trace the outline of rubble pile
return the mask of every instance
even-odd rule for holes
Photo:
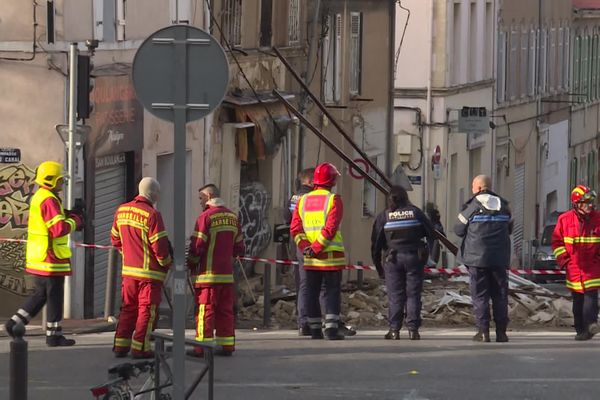
[[[570,298],[550,291],[530,281],[511,274],[509,286],[509,315],[512,327],[544,326],[549,327],[570,327],[573,323]],[[422,313],[424,326],[473,326],[474,322],[467,276],[436,276],[425,279],[422,300],[423,304]],[[362,329],[387,327],[387,296],[385,288],[380,281],[366,279],[360,289],[354,280],[342,285],[342,320],[348,324]],[[284,278],[281,285],[273,287],[271,298],[272,326],[276,328],[291,329],[296,328],[296,306],[293,280]],[[241,282],[239,286],[240,297],[238,319],[244,321],[262,321],[264,298],[262,294],[262,283],[260,277],[253,277],[247,282]]]

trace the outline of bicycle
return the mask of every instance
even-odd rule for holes
[[[171,400],[171,394],[161,393],[156,398],[156,391],[171,386],[172,382],[170,371],[167,369],[168,378],[164,384],[155,385],[155,360],[147,360],[134,363],[123,363],[114,366],[108,369],[109,377],[114,378],[98,386],[91,388],[92,395],[98,400],[140,400],[144,399],[159,400]],[[140,389],[135,392],[130,385],[130,378],[138,377],[144,373],[149,373],[148,377]]]

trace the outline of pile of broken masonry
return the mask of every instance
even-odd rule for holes
[[[509,285],[509,314],[511,327],[531,327],[535,326],[554,327],[569,327],[573,325],[573,319],[570,297],[556,293],[511,273]],[[425,279],[422,300],[422,314],[424,326],[473,326],[472,305],[469,293],[468,276],[460,275],[449,277],[445,275],[430,276]],[[348,324],[361,329],[387,327],[387,296],[385,288],[379,280],[366,279],[359,289],[355,281],[349,281],[342,286],[342,320]],[[292,329],[296,327],[296,318],[295,287],[292,274],[283,276],[281,285],[273,286],[271,298],[271,328]],[[253,323],[258,327],[263,319],[263,289],[260,275],[239,283],[239,305],[238,320]]]

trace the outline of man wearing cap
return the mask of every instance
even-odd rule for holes
[[[60,163],[52,161],[46,161],[37,166],[35,182],[40,186],[32,197],[30,203],[28,227],[28,238],[26,250],[26,271],[35,276],[35,288],[34,292],[17,312],[5,325],[5,329],[10,336],[14,336],[13,329],[17,323],[28,324],[39,312],[47,304],[46,344],[51,347],[62,346],[71,346],[75,344],[75,340],[65,338],[62,334],[61,322],[63,314],[64,282],[64,277],[72,274],[70,264],[71,252],[68,242],[70,232],[83,229],[83,217],[74,211],[64,210],[61,201],[58,196],[63,187],[64,177],[63,167]]]
[[[161,292],[164,280],[172,261],[171,248],[160,212],[155,209],[154,204],[159,200],[160,186],[156,178],[146,177],[139,182],[139,194],[133,201],[120,205],[116,212],[111,232],[111,242],[122,253],[122,303],[114,340],[113,351],[116,357],[125,357],[131,349],[132,358],[153,358],[154,354],[150,347],[150,334],[153,328],[157,314],[157,309],[161,301]]]

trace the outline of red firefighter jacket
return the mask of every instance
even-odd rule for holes
[[[339,229],[343,215],[343,204],[339,195],[330,193],[329,188],[316,187],[313,191],[303,196],[294,211],[290,227],[290,231],[298,248],[303,251],[308,247],[312,248],[316,255],[315,257],[304,257],[304,269],[325,271],[330,270],[339,270],[344,269],[346,264],[343,240]],[[322,218],[317,214],[323,214]]]
[[[123,259],[122,275],[145,281],[163,281],[172,262],[169,241],[164,226],[161,214],[154,208],[149,200],[142,196],[137,196],[133,201],[120,205],[116,212],[111,232],[111,240],[113,245],[121,251]]]
[[[587,290],[600,288],[600,212],[593,210],[585,220],[573,209],[560,215],[552,237],[552,248],[558,264],[565,268],[567,273],[566,284],[571,291],[581,293]]]
[[[196,222],[189,249],[188,260],[188,265],[191,271],[195,287],[210,286],[214,284],[233,283],[233,257],[244,255],[244,244],[239,221],[236,215],[224,206],[222,199],[216,198],[209,201],[205,210],[201,213]]]

